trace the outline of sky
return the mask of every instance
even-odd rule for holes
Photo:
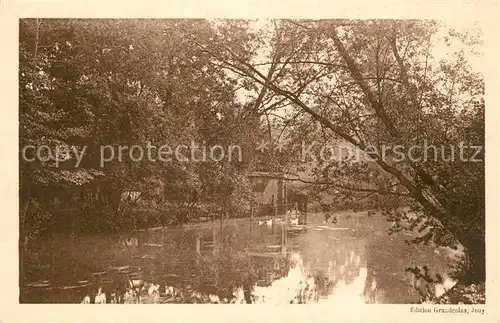
[[[448,47],[441,38],[447,35],[449,29],[453,29],[457,31],[462,32],[466,30],[470,30],[474,33],[479,33],[484,40],[483,30],[486,28],[480,21],[472,20],[462,20],[457,19],[444,21],[445,26],[439,29],[436,38],[435,45],[433,49],[433,56],[440,58],[448,56],[454,52],[464,48],[467,61],[473,70],[484,75],[486,65],[484,61],[484,55],[477,55],[471,54],[470,48],[464,47],[457,43],[453,43]],[[270,30],[273,26],[271,20],[267,19],[258,19],[250,21],[250,28],[255,31],[263,29],[267,29]],[[238,92],[238,99],[242,102],[247,102],[255,98],[256,94],[242,90]],[[270,48],[264,48],[258,56],[253,60],[256,62],[261,62],[265,60],[264,55]],[[475,47],[474,51],[481,53],[484,53],[485,48],[484,44]],[[265,72],[265,66],[259,66],[260,72]]]

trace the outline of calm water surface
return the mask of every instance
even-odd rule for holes
[[[330,301],[337,303],[407,303],[418,302],[419,296],[412,284],[412,276],[404,271],[407,266],[427,265],[432,272],[444,275],[450,270],[454,260],[447,256],[446,250],[405,244],[410,237],[404,234],[387,235],[387,221],[381,216],[368,216],[364,213],[338,213],[336,224],[323,224],[323,214],[309,214],[309,225],[302,226],[269,222],[264,219],[250,219],[231,220],[221,226],[219,222],[202,224],[183,228],[172,228],[141,231],[125,234],[84,236],[62,235],[44,239],[31,248],[26,265],[27,284],[21,285],[21,302],[46,303],[80,303],[87,294],[93,299],[99,287],[106,293],[108,303],[111,293],[123,293],[130,280],[158,284],[158,292],[125,301],[147,303],[178,303],[209,302],[208,295],[216,295],[220,302],[227,301],[246,303],[305,303]]]

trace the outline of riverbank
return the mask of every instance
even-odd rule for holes
[[[441,304],[485,304],[486,299],[485,290],[485,282],[474,284],[461,284],[459,283],[452,288],[448,292],[438,299],[436,303]]]

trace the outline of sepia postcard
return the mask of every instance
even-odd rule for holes
[[[352,2],[333,1],[247,2],[210,1],[126,2],[5,1],[1,7],[3,56],[2,91],[2,204],[0,322],[78,321],[289,322],[442,322],[499,322],[498,194],[499,154],[494,150],[498,139],[498,3],[494,1]]]

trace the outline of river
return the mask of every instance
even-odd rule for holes
[[[257,303],[275,304],[331,302],[336,304],[371,303],[417,303],[420,299],[413,276],[404,268],[427,265],[433,275],[438,274],[445,278],[443,284],[432,286],[433,293],[440,294],[455,283],[447,275],[456,263],[456,256],[447,249],[404,243],[411,237],[406,233],[387,234],[388,221],[379,213],[369,217],[366,212],[341,212],[335,215],[338,222],[325,224],[323,213],[309,213],[307,225],[285,224],[278,220],[262,219],[231,219],[221,225],[219,221],[186,226],[182,228],[161,228],[117,234],[74,235],[62,234],[44,238],[31,246],[25,266],[27,283],[21,286],[21,303],[81,303],[88,295],[91,303],[97,301],[96,294],[101,287],[107,302],[128,303]]]

